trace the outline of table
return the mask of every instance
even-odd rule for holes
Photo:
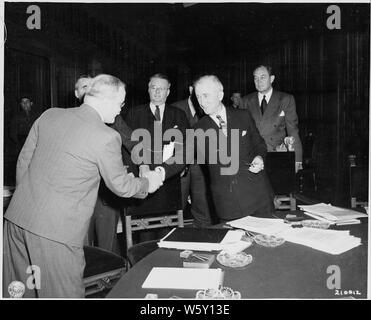
[[[362,219],[362,224],[334,227],[339,230],[350,230],[350,234],[362,238],[362,245],[352,249],[340,255],[332,255],[304,246],[288,242],[276,248],[266,248],[255,243],[244,251],[253,256],[253,262],[242,270],[231,269],[221,266],[216,260],[210,268],[221,268],[225,270],[223,285],[241,292],[242,299],[287,298],[343,298],[351,296],[355,298],[367,298],[367,263],[368,223],[367,219]],[[106,298],[144,298],[147,293],[155,293],[160,298],[168,298],[175,296],[186,299],[194,298],[197,290],[141,289],[142,284],[153,267],[182,267],[182,260],[179,256],[179,250],[159,248],[155,251],[140,261],[121,278]],[[334,271],[338,266],[340,273],[340,289],[331,288]]]

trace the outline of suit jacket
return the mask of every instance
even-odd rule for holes
[[[88,105],[84,104],[80,107],[68,109],[52,108],[43,113],[33,126],[18,159],[17,166],[17,187],[4,217],[24,229],[43,237],[59,242],[81,247],[85,236],[88,230],[89,222],[94,210],[101,175],[109,189],[121,197],[145,196],[148,189],[148,180],[129,176],[124,168],[120,150],[122,141],[118,133],[104,124],[97,112]]]
[[[237,173],[232,175],[221,175],[221,168],[230,166],[221,163],[219,156],[221,148],[219,136],[218,137],[218,160],[216,164],[212,164],[210,160],[210,155],[209,140],[206,140],[205,146],[205,150],[201,150],[198,146],[197,151],[204,154],[206,165],[209,171],[211,186],[211,190],[216,212],[219,218],[227,220],[235,219],[255,213],[259,209],[267,206],[273,199],[270,185],[264,170],[256,174],[249,171],[246,163],[251,163],[255,156],[260,155],[264,158],[267,152],[265,143],[259,133],[253,120],[247,111],[238,109],[226,108],[227,120],[227,130],[228,132],[227,145],[228,154],[231,155],[231,129],[238,129],[239,133],[238,156],[238,163],[239,165]],[[219,131],[217,124],[210,117],[206,116],[197,122],[194,128],[205,131],[212,128]]]
[[[151,161],[147,163],[152,171],[158,166],[164,167],[165,171],[165,180],[163,185],[159,190],[154,193],[149,195],[145,200],[133,200],[128,212],[140,214],[155,213],[166,211],[171,211],[181,209],[181,201],[180,174],[185,167],[185,158],[182,164],[155,163],[154,157],[159,155],[161,160],[162,158],[160,153],[151,152]],[[151,139],[151,150],[155,151],[154,140],[154,126],[155,118],[150,108],[149,104],[144,104],[130,109],[127,113],[124,119],[132,130],[141,129],[146,129],[150,133]],[[167,129],[176,128],[180,130],[185,138],[185,129],[190,127],[184,112],[166,103],[161,127],[163,135]],[[169,143],[169,141],[162,141],[161,147]]]
[[[298,119],[294,97],[291,95],[286,93],[273,90],[272,95],[263,116],[261,114],[258,96],[257,92],[249,94],[243,98],[243,104],[245,108],[249,110],[261,135],[264,139],[267,145],[268,151],[275,151],[277,146],[281,144],[286,136],[293,136],[295,140],[294,145],[296,162],[302,162],[302,144],[299,136],[298,123]]]
[[[197,117],[194,117],[191,112],[188,101],[188,99],[184,99],[184,100],[179,101],[172,104],[172,106],[174,106],[184,111],[186,115],[188,121],[191,127],[193,127],[197,121]]]

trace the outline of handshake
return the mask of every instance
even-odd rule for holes
[[[161,169],[151,170],[150,170],[148,165],[141,165],[139,169],[139,177],[146,178],[148,179],[149,183],[148,193],[153,193],[159,189],[163,184],[163,178]]]

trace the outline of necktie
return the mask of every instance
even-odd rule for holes
[[[161,121],[160,110],[159,111],[159,106],[156,106],[155,115],[156,121]]]
[[[227,137],[227,127],[225,122],[220,115],[218,115],[216,116],[219,121],[219,126],[222,130],[222,131]]]
[[[263,99],[261,103],[261,107],[260,105],[261,109],[261,112],[263,116],[265,110],[267,106],[267,102],[265,98],[266,97],[264,94]]]

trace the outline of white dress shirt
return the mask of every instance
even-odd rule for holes
[[[221,108],[218,113],[212,114],[214,115],[209,115],[210,117],[217,125],[219,127],[220,124],[219,121],[216,116],[219,115],[224,120],[226,127],[228,126],[227,122],[226,109],[224,105],[222,103]]]
[[[263,93],[258,92],[259,106],[261,106],[261,102],[262,102],[264,95],[267,102],[267,104],[268,104],[272,94],[273,90],[273,88],[272,88],[265,94],[261,94]]]
[[[188,103],[192,116],[193,118],[196,113],[195,109],[191,100],[191,97],[188,98]]]
[[[164,112],[165,106],[165,104],[160,104],[162,105],[157,105],[159,107],[160,113],[160,121],[162,124]],[[150,101],[150,106],[151,112],[152,112],[154,116],[155,115],[156,107],[156,104],[155,104],[151,102]]]

